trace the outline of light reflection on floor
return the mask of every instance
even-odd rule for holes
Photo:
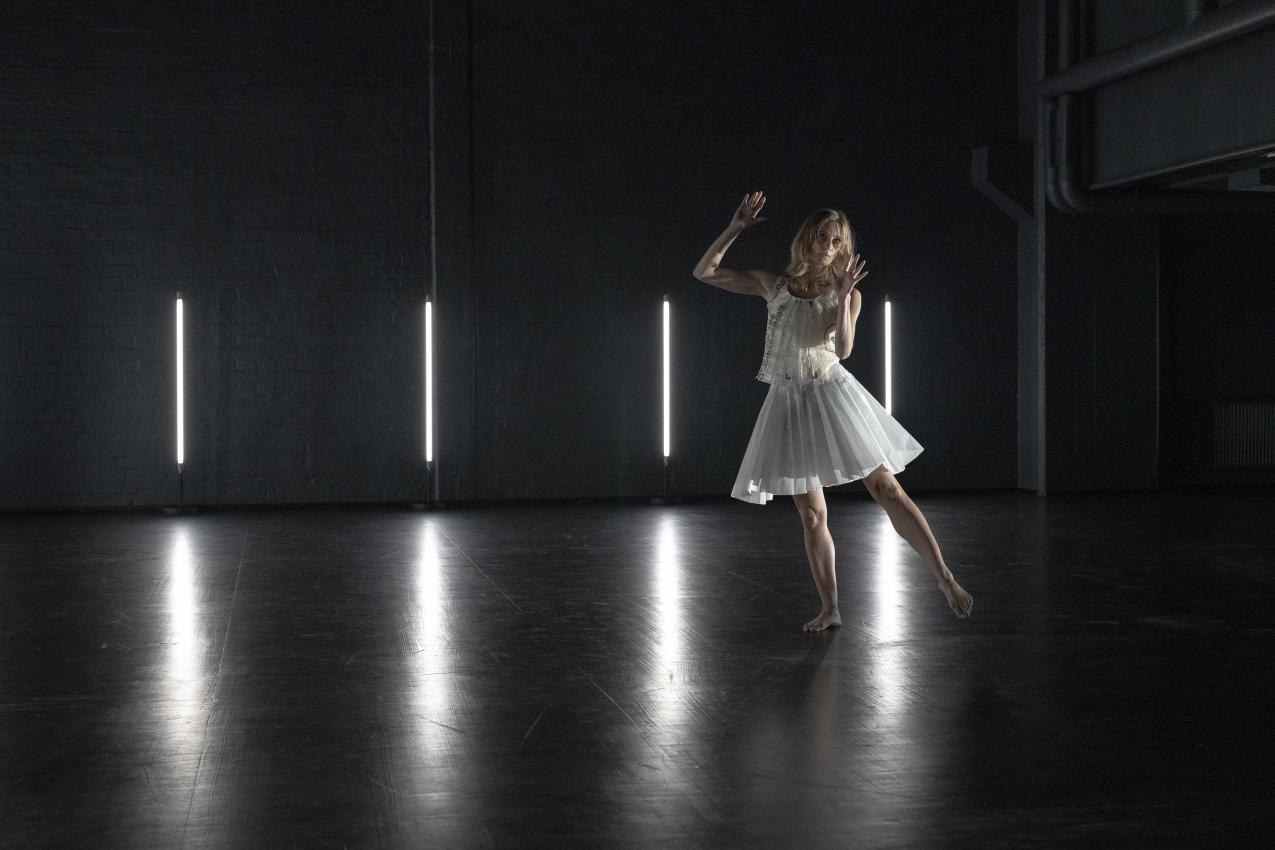
[[[444,621],[444,602],[446,591],[439,536],[433,518],[426,518],[418,531],[418,554],[415,573],[415,600],[413,616],[415,647],[410,666],[415,678],[414,709],[420,720],[424,749],[427,753],[448,747],[451,701],[450,687],[451,681],[447,665],[448,643]]]
[[[185,805],[196,782],[207,730],[209,699],[217,669],[208,663],[216,649],[214,635],[215,612],[202,610],[206,591],[200,584],[208,580],[202,571],[199,547],[202,538],[183,521],[168,531],[167,551],[159,563],[166,586],[164,626],[159,636],[163,648],[162,663],[157,663],[147,691],[156,698],[142,701],[132,717],[140,728],[154,728],[155,742],[166,756],[145,766],[145,780],[156,788],[150,801],[160,807]],[[154,813],[145,811],[137,816],[149,819]]]
[[[905,700],[906,652],[904,638],[904,607],[907,603],[901,573],[915,556],[896,532],[887,516],[882,514],[876,529],[876,556],[873,563],[874,575],[873,587],[875,596],[873,631],[878,638],[873,647],[872,681],[879,696],[879,710],[884,717],[892,718],[903,708]]]
[[[666,515],[660,519],[656,537],[655,558],[653,564],[654,593],[656,613],[650,693],[659,729],[668,734],[660,734],[661,739],[671,743],[683,718],[687,674],[684,644],[681,587],[682,560],[679,548],[677,523],[673,517]]]
[[[184,527],[173,528],[169,560],[169,587],[168,600],[169,618],[167,670],[174,698],[186,698],[203,673],[197,625],[197,592],[194,573],[194,563],[188,530]]]

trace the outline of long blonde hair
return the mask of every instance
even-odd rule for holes
[[[831,269],[844,268],[855,251],[856,236],[844,212],[833,209],[820,209],[808,216],[802,223],[792,241],[790,249],[790,258],[785,274],[788,278],[799,278],[810,269],[810,260],[815,239],[821,226],[828,222],[833,222],[839,227],[842,245],[832,262]]]

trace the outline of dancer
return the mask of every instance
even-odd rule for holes
[[[710,246],[693,271],[695,278],[728,291],[765,297],[768,307],[766,342],[758,380],[770,384],[731,495],[749,503],[764,504],[775,495],[792,495],[802,519],[806,553],[821,602],[820,613],[803,626],[809,632],[840,626],[833,541],[827,525],[827,505],[821,488],[862,479],[873,499],[884,508],[894,528],[925,561],[956,617],[969,617],[974,602],[946,566],[937,543],[922,513],[893,476],[923,450],[839,362],[850,356],[863,299],[857,285],[868,275],[844,212],[829,209],[817,210],[803,222],[792,242],[789,265],[782,276],[764,270],[738,271],[720,267],[725,253],[742,231],[766,219],[759,217],[766,200],[762,192],[745,195],[725,231]]]

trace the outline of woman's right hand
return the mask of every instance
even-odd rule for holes
[[[766,201],[764,193],[758,191],[744,196],[733,216],[730,223],[731,227],[741,230],[766,220],[759,214]]]
[[[722,268],[720,264],[727,250],[743,230],[765,220],[759,214],[765,203],[765,195],[761,192],[754,192],[744,196],[725,231],[712,243],[696,265],[692,275],[699,280],[731,292],[769,297],[776,284],[775,275],[763,270],[741,271]]]

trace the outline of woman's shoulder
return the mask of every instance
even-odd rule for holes
[[[760,294],[769,301],[778,291],[786,286],[786,278],[782,275],[778,275],[767,270],[757,269],[749,272],[758,282]]]

